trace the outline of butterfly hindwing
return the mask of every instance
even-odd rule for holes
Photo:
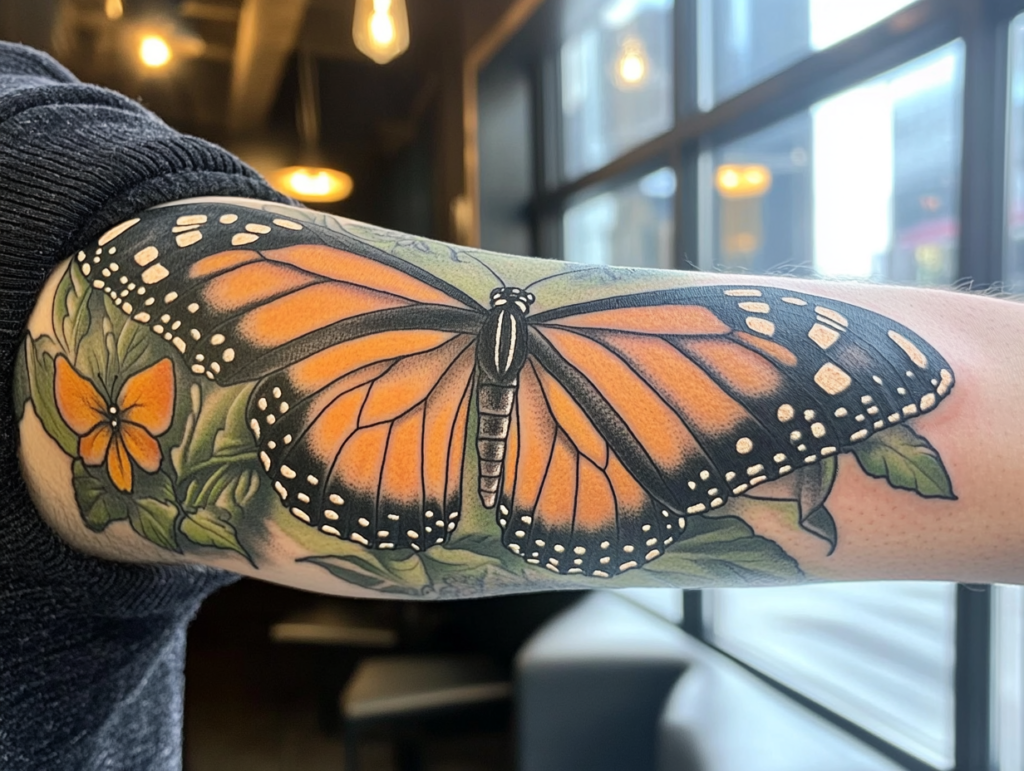
[[[680,535],[683,521],[660,504],[630,473],[577,401],[550,371],[532,357],[522,371],[506,456],[506,472],[498,514],[505,546],[529,562],[559,573],[610,576],[655,558]]]
[[[296,370],[304,362],[264,379],[254,390],[249,407],[253,429],[259,438],[261,461],[282,501],[293,515],[326,533],[376,548],[424,548],[447,541],[460,516],[461,476],[474,362],[474,339],[460,334],[435,346],[367,364],[319,390],[298,398]],[[427,335],[401,332],[411,340]]]

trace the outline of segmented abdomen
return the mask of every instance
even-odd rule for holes
[[[479,493],[483,505],[489,509],[495,507],[500,483],[510,425],[510,417],[515,398],[518,381],[514,380],[510,385],[479,383],[477,394],[478,415],[477,442],[479,472]]]

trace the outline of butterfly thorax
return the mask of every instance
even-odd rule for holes
[[[535,298],[532,294],[520,288],[502,287],[491,292],[489,310],[477,338],[477,406],[478,414],[477,445],[479,460],[479,489],[481,500],[488,509],[494,507],[501,478],[511,416],[519,374],[526,360],[528,352],[527,315]]]
[[[503,287],[492,291],[490,298],[490,307],[478,336],[477,351],[477,363],[482,382],[500,385],[513,385],[527,357],[526,317],[534,299],[533,295],[519,288]]]

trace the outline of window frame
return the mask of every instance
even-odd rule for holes
[[[890,17],[828,48],[816,52],[702,112],[699,106],[702,31],[698,0],[675,0],[673,15],[674,122],[671,128],[582,176],[566,181],[562,178],[559,56],[562,0],[520,0],[520,26],[506,32],[501,45],[491,45],[487,57],[476,57],[472,67],[481,68],[494,52],[528,58],[535,96],[533,103],[535,190],[523,212],[534,238],[534,253],[550,259],[563,259],[562,218],[570,203],[640,176],[642,170],[669,164],[676,173],[674,268],[697,269],[696,257],[710,247],[710,191],[702,188],[702,168],[713,148],[770,126],[827,98],[908,62],[958,38],[965,44],[957,282],[982,290],[1001,284],[1004,260],[1010,23],[1024,8],[1024,0],[918,0]],[[993,589],[989,586],[959,585],[956,592],[955,741],[955,771],[996,768],[992,700]],[[725,654],[765,682],[908,769],[930,771],[938,770],[714,645],[710,607],[700,589],[683,592],[683,630]],[[475,72],[467,69],[467,85]],[[468,172],[468,189],[475,184]]]

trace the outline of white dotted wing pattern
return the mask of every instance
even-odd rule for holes
[[[485,508],[494,507],[504,544],[524,559],[557,572],[610,576],[654,560],[683,535],[688,517],[706,514],[735,496],[841,452],[886,428],[932,410],[954,385],[952,370],[936,350],[911,330],[882,316],[842,302],[771,287],[707,286],[639,293],[528,314],[535,295],[507,287],[490,293],[491,309],[420,268],[349,236],[280,215],[221,203],[161,208],[108,231],[91,250],[75,256],[82,273],[124,313],[172,345],[192,375],[226,385],[255,382],[247,414],[262,466],[287,510],[326,534],[374,548],[418,550],[445,543],[458,525],[464,488],[462,468],[471,408],[478,409],[479,489]]]
[[[554,309],[531,317],[531,363],[524,369],[508,462],[498,517],[506,545],[527,560],[559,572],[605,575],[636,567],[657,557],[680,536],[688,518],[723,506],[728,499],[847,450],[877,432],[933,409],[954,385],[952,370],[936,350],[912,331],[880,315],[838,301],[769,287],[721,286],[654,292]]]

